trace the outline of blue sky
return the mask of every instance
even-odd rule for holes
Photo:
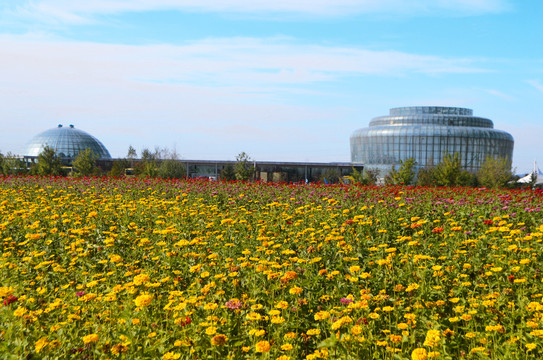
[[[255,160],[302,161],[350,161],[349,137],[354,130],[367,126],[372,117],[386,115],[392,107],[426,105],[471,107],[476,115],[492,119],[496,128],[510,132],[515,138],[513,165],[518,173],[531,171],[534,159],[542,163],[543,105],[543,2],[536,0],[273,0],[88,0],[3,0],[0,4],[0,98],[1,117],[0,152],[20,153],[31,136],[60,124],[73,124],[99,138],[115,157],[124,157],[130,144],[138,150],[157,147],[175,149],[182,158],[229,160],[244,150]]]

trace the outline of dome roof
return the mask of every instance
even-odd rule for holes
[[[47,130],[33,137],[27,144],[24,151],[24,156],[38,156],[43,150],[47,146],[54,148],[56,152],[60,157],[67,158],[75,158],[79,152],[89,148],[101,159],[110,159],[111,156],[109,152],[101,142],[91,135],[79,129],[75,129],[73,125],[66,127],[58,124],[58,127]]]

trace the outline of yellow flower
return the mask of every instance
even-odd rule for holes
[[[284,339],[286,340],[290,339],[294,339],[296,338],[296,334],[297,333],[291,332],[284,334]]]
[[[307,335],[311,336],[316,335],[318,335],[322,332],[318,329],[310,329],[307,331]]]
[[[217,330],[217,328],[212,326],[208,327],[207,326],[206,333],[206,334],[210,336],[215,334]]]
[[[426,338],[424,342],[424,346],[434,347],[438,345],[438,343],[441,339],[440,332],[437,330],[429,329],[426,335]]]
[[[41,350],[48,345],[48,342],[47,337],[41,337],[35,344],[35,351],[36,353],[40,353]]]
[[[303,289],[297,286],[295,286],[290,289],[289,288],[289,293],[294,295],[296,294],[300,294],[303,290]]]
[[[148,306],[151,302],[153,298],[153,296],[152,295],[144,294],[143,295],[139,295],[134,301],[137,307],[143,307]]]
[[[318,321],[319,320],[324,320],[329,318],[330,317],[330,313],[326,311],[320,311],[316,313],[315,312],[314,319]]]
[[[137,285],[141,285],[145,283],[150,281],[150,277],[146,274],[140,274],[136,276],[135,276],[133,280],[134,284]]]
[[[355,336],[357,336],[361,334],[363,330],[362,326],[356,325],[351,328],[351,334]]]
[[[228,339],[228,338],[226,335],[222,334],[217,334],[219,335],[215,335],[211,340],[211,344],[215,346],[220,346],[225,345]]]
[[[281,349],[281,350],[285,351],[289,351],[293,349],[293,345],[289,343],[287,343],[285,344],[280,347]]]
[[[99,340],[99,336],[97,334],[93,333],[83,337],[83,342],[86,344],[96,342]]]
[[[525,345],[527,349],[528,353],[529,352],[533,350],[537,347],[537,344],[533,343],[529,343]]]
[[[172,352],[168,352],[164,354],[162,358],[164,360],[175,360],[180,358],[181,356],[181,354],[176,353]]]
[[[349,270],[351,273],[355,273],[361,270],[360,266],[354,265],[355,266],[351,266],[349,269]]]
[[[411,356],[412,360],[426,360],[428,355],[426,349],[422,348],[415,348],[411,354]]]
[[[268,352],[271,348],[271,346],[269,342],[267,341],[260,341],[255,345],[256,351],[257,352],[264,353]]]

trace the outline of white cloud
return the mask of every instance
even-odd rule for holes
[[[0,72],[4,82],[42,84],[49,81],[59,84],[76,84],[83,80],[89,85],[98,84],[105,87],[111,82],[122,84],[150,83],[174,85],[180,83],[213,86],[237,86],[241,84],[246,90],[253,86],[274,86],[278,84],[305,84],[314,82],[335,80],[344,76],[356,76],[372,74],[387,75],[470,73],[488,71],[478,65],[478,59],[460,58],[447,58],[412,54],[394,51],[372,51],[360,48],[306,45],[282,39],[264,39],[244,38],[210,39],[182,45],[144,45],[138,46],[52,41],[21,36],[0,36],[0,57],[4,60]]]
[[[539,91],[543,93],[543,84],[542,84],[537,80],[527,80],[529,81],[525,81]]]
[[[424,15],[440,13],[445,14],[468,15],[486,13],[493,13],[505,11],[509,8],[509,0],[360,0],[250,0],[100,0],[84,1],[62,0],[35,0],[12,6],[17,10],[11,13],[48,21],[54,21],[70,23],[86,23],[94,15],[161,10],[175,10],[189,12],[219,12],[257,14],[272,13],[286,13],[322,16],[341,16],[359,13],[383,13],[416,15]]]
[[[494,89],[484,89],[484,91],[491,95],[507,101],[512,101],[516,100],[516,98],[501,91]]]
[[[59,123],[71,123],[94,134],[105,142],[120,143],[120,151],[110,148],[113,153],[123,156],[128,143],[135,141],[148,145],[173,143],[175,138],[198,153],[208,149],[204,142],[212,136],[215,144],[222,139],[236,140],[240,129],[251,129],[257,143],[288,147],[287,138],[277,135],[284,131],[298,134],[303,139],[295,153],[305,157],[303,151],[310,151],[312,144],[326,142],[321,138],[312,142],[310,134],[319,122],[332,124],[318,136],[328,136],[337,127],[332,123],[342,117],[352,118],[352,109],[343,109],[338,106],[319,104],[319,99],[328,99],[342,94],[327,94],[312,84],[369,75],[415,77],[429,75],[480,71],[477,60],[445,58],[388,51],[371,51],[359,48],[317,46],[298,43],[288,39],[262,39],[246,38],[208,39],[179,46],[169,45],[148,45],[136,46],[70,42],[48,39],[42,36],[0,36],[0,56],[2,60],[0,97],[3,103],[3,117],[14,124],[25,124],[25,135],[36,133]],[[3,135],[3,146],[24,143],[29,138],[15,139],[14,131]],[[117,128],[130,128],[132,132],[119,135]],[[305,133],[299,129],[305,129],[313,129]],[[351,129],[344,134],[346,140]],[[182,137],[189,132],[190,138]]]

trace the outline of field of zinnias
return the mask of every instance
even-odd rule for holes
[[[543,275],[540,265],[543,247],[542,193],[527,191],[495,191],[467,188],[422,188],[292,185],[190,181],[87,179],[13,177],[0,179],[0,357],[10,359],[352,359],[481,359],[520,359],[541,357],[543,350]]]

